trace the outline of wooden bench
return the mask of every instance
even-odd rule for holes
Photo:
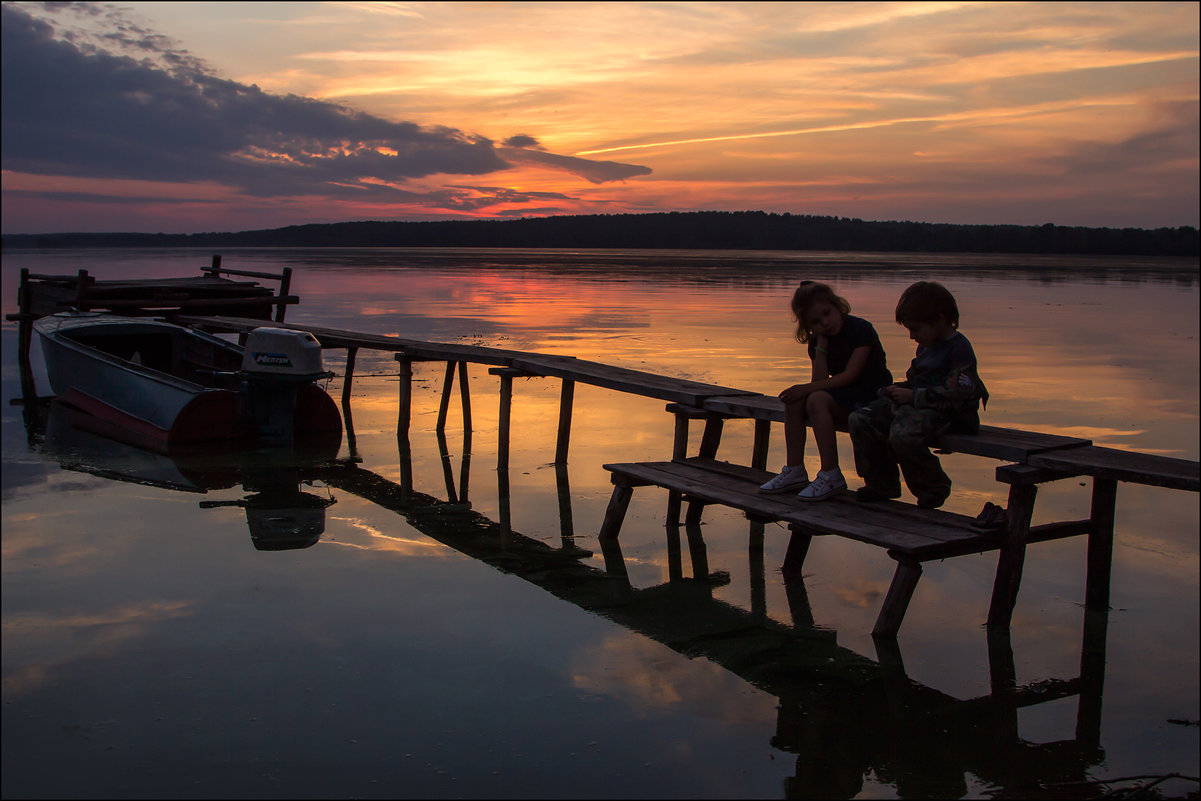
[[[792,532],[784,567],[786,573],[798,574],[813,536],[838,535],[884,548],[898,564],[872,633],[877,637],[895,637],[921,573],[922,562],[991,550],[1002,550],[989,616],[990,626],[1007,629],[1020,576],[1021,558],[1026,543],[1092,533],[1095,524],[1090,519],[1030,527],[1034,496],[1030,492],[1026,503],[1020,490],[1043,478],[1039,469],[1013,465],[1004,477],[1019,489],[1019,500],[1011,505],[1005,530],[982,531],[973,527],[974,518],[940,510],[925,510],[896,501],[862,505],[849,492],[821,503],[807,503],[790,494],[768,496],[757,489],[771,474],[760,469],[699,457],[673,461],[605,464],[615,486],[598,536],[603,540],[617,539],[634,487],[661,486],[697,505],[718,504],[739,509],[755,522],[787,522]],[[1016,541],[1021,545],[1021,554],[1011,554],[1010,545]]]

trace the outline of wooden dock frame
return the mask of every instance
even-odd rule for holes
[[[942,452],[956,452],[1013,462],[997,469],[997,480],[1009,487],[1008,538],[994,547],[1001,552],[988,620],[990,631],[1009,628],[1028,543],[1084,534],[1089,535],[1086,608],[1094,612],[1108,610],[1117,481],[1124,481],[1195,491],[1201,489],[1198,462],[1098,447],[1083,439],[981,425],[978,434],[944,434],[932,445]],[[681,459],[688,446],[688,423],[695,418],[707,421],[699,452],[711,458],[717,453],[725,420],[753,419],[756,427],[751,469],[756,471],[766,464],[771,422],[783,421],[783,403],[770,396],[553,355],[517,352],[483,347],[417,341],[319,327],[280,324],[284,327],[311,332],[327,348],[347,348],[347,368],[343,390],[344,405],[349,403],[355,352],[362,347],[393,351],[401,369],[397,435],[407,440],[412,404],[412,362],[417,361],[447,361],[437,429],[443,432],[455,373],[459,375],[466,432],[471,428],[466,362],[485,364],[500,378],[501,414],[497,466],[507,475],[513,377],[557,377],[563,380],[555,463],[561,466],[567,459],[575,382],[581,382],[629,393],[668,400],[675,421],[674,458]],[[1038,484],[1084,474],[1094,479],[1090,519],[1030,526]],[[894,633],[921,574],[921,561],[901,549],[889,549],[898,566],[888,605],[889,613],[877,628]],[[678,526],[681,501],[690,501],[685,524],[698,522],[707,500],[690,491],[670,487],[668,524]],[[220,332],[245,332],[262,323],[242,318],[179,316],[176,321]],[[621,487],[616,487],[600,531],[612,529],[611,521],[630,499]],[[751,515],[753,548],[755,527],[769,517]]]

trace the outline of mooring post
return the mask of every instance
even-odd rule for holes
[[[575,380],[564,378],[562,382],[557,439],[555,460],[555,464],[565,464],[568,459],[568,452],[573,409],[573,403]]]
[[[88,271],[80,269],[78,273],[77,278],[75,302],[75,309],[79,311],[86,311],[86,295],[87,289],[90,279]]]
[[[412,359],[404,353],[398,353],[395,357],[399,366],[399,403],[397,428],[398,437],[402,431],[406,436],[410,428],[412,395]]]
[[[342,403],[344,407],[348,407],[350,400],[352,383],[358,347],[352,346],[347,348],[346,359],[342,392]]]
[[[1117,481],[1113,479],[1094,477],[1087,551],[1086,596],[1086,609],[1094,611],[1108,611],[1112,568]]]
[[[289,292],[292,273],[292,267],[283,268],[280,284],[279,297],[281,301],[286,298]],[[281,302],[276,306],[275,317],[275,322],[280,323],[284,322],[287,306],[287,302]]]
[[[29,283],[29,268],[20,268],[18,295],[18,354],[19,364],[24,368],[29,367],[32,335],[32,316],[31,295]]]

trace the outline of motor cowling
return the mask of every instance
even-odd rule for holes
[[[244,418],[253,428],[259,440],[272,445],[289,444],[293,441],[297,390],[301,386],[331,375],[323,369],[321,346],[311,333],[278,328],[262,327],[249,332],[245,343],[241,372],[244,379],[242,395]]]

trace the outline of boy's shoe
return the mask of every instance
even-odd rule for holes
[[[856,500],[860,502],[869,503],[880,502],[885,500],[898,499],[901,495],[901,491],[899,487],[895,490],[886,492],[878,490],[872,487],[866,485],[857,489],[856,494]]]
[[[820,471],[812,482],[804,489],[796,496],[805,501],[821,501],[839,493],[847,488],[845,479],[839,469],[829,471]]]
[[[810,482],[804,465],[797,466],[784,466],[779,474],[760,487],[760,492],[767,493],[780,493],[797,490],[808,486]]]
[[[1006,509],[992,502],[987,502],[984,506],[981,512],[971,524],[975,528],[979,530],[991,531],[1002,529],[1007,525],[1007,514]]]

